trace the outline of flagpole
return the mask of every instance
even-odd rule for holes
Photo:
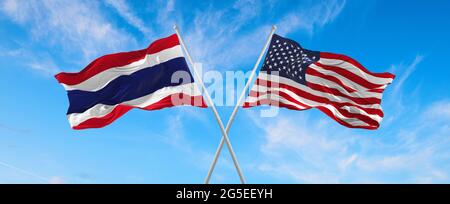
[[[201,77],[197,71],[194,62],[191,57],[185,45],[178,28],[177,25],[174,25],[174,29],[180,41],[181,46],[182,46],[187,56],[188,60],[192,66],[193,67],[193,71],[198,81],[201,85],[202,89],[205,94],[209,104],[211,108],[220,127],[223,136],[222,139],[222,143],[223,145],[223,140],[225,140],[227,144],[229,150],[232,157],[233,162],[235,166],[241,182],[243,184],[245,184],[245,180],[238,162],[233,149],[226,132],[221,119],[211,98],[203,82]]]
[[[226,134],[228,134],[230,128],[233,121],[245,95],[246,91],[249,87],[251,83],[262,58],[266,50],[277,27],[273,24],[271,31],[263,48],[255,64],[247,82],[235,106],[227,124],[226,129]],[[222,149],[226,138],[222,137],[221,141],[217,149],[206,178],[204,183],[208,184],[209,182]]]

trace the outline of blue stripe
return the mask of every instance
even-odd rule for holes
[[[117,78],[112,81],[106,86],[100,90],[94,92],[75,90],[68,91],[68,95],[70,104],[67,114],[76,113],[81,113],[98,104],[113,105],[145,96],[165,87],[176,86],[184,84],[191,83],[193,79],[185,60],[184,57],[179,57],[151,67],[140,70],[130,75],[124,75]],[[177,71],[185,71],[189,74],[191,81],[180,81],[176,83],[171,83],[172,74]]]

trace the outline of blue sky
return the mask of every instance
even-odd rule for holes
[[[81,131],[71,130],[65,116],[68,105],[66,93],[52,76],[61,71],[79,71],[96,57],[113,52],[142,49],[155,39],[173,34],[172,25],[178,23],[195,60],[204,64],[204,69],[223,72],[231,70],[249,71],[254,64],[272,24],[278,25],[277,33],[296,40],[308,49],[346,54],[356,59],[372,71],[390,71],[398,76],[385,93],[382,103],[386,116],[378,131],[354,130],[341,126],[317,110],[310,110],[301,112],[282,110],[276,118],[260,118],[259,113],[264,107],[239,111],[229,134],[248,183],[450,183],[450,67],[447,63],[450,31],[450,2],[443,0],[432,1],[385,1],[381,0],[267,1],[240,0],[236,1],[68,1],[0,0],[0,174],[0,183],[202,183],[220,139],[220,132],[211,110],[192,107],[183,107],[152,111],[133,110],[106,128]],[[224,150],[212,179],[213,183],[239,183],[228,152]],[[227,121],[232,107],[218,107],[222,120]]]

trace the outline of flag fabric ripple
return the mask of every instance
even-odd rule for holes
[[[183,54],[177,35],[175,34],[168,37],[156,40],[145,49],[106,55],[96,59],[80,72],[76,73],[60,73],[55,76],[59,83],[63,85],[67,92],[70,104],[67,113],[68,120],[73,129],[99,128],[108,125],[133,108],[137,108],[145,110],[155,110],[173,106],[188,105],[202,107],[206,106],[200,91],[194,82]]]
[[[250,92],[249,96],[243,106],[247,108],[264,104],[274,106],[283,107],[294,110],[304,110],[312,108],[317,108],[342,125],[352,128],[377,129],[384,115],[380,104],[384,90],[393,80],[395,76],[389,73],[372,73],[355,60],[345,55],[314,51],[303,49],[296,41],[274,34],[263,65],[256,81]]]

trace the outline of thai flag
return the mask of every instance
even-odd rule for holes
[[[133,108],[148,110],[155,110],[173,106],[188,105],[202,107],[206,106],[200,91],[195,84],[184,57],[177,35],[173,35],[154,41],[150,46],[142,50],[105,55],[95,60],[78,73],[60,73],[55,76],[59,83],[63,85],[67,92],[70,104],[67,113],[68,120],[73,129],[99,128],[109,124]]]

